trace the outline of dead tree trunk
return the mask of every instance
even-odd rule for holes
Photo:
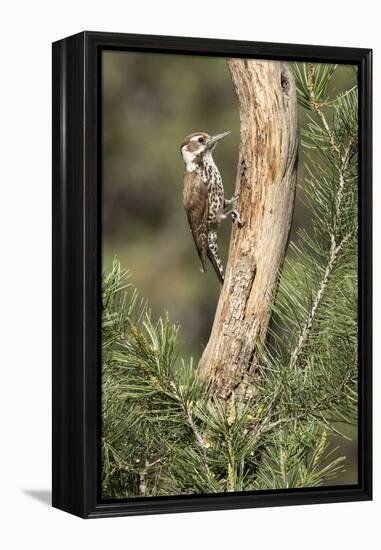
[[[202,372],[213,380],[216,393],[224,398],[228,398],[234,389],[241,385],[255,365],[256,343],[265,339],[270,317],[271,304],[279,271],[285,255],[291,225],[296,187],[297,133],[297,110],[296,87],[289,63],[238,59],[230,59],[228,63],[238,98],[240,111],[240,149],[235,194],[239,195],[238,209],[245,224],[243,228],[233,226],[225,281],[221,291],[210,339],[204,351],[200,365]]]

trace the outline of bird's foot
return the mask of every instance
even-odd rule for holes
[[[240,229],[241,228],[245,225],[245,222],[242,222],[240,215],[237,209],[235,208],[233,208],[230,213],[232,218],[232,222],[233,224],[236,223]]]
[[[229,211],[228,211],[224,214],[222,214],[222,219],[226,219],[230,214],[233,223],[237,223],[238,227],[242,228],[245,224],[241,221],[240,215],[237,209],[237,201],[239,197],[239,193],[238,195],[234,195],[231,199],[225,199],[224,202],[224,206],[230,205],[231,207]]]
[[[239,194],[236,194],[238,195],[234,195],[231,199],[224,199],[224,207],[231,205],[235,210],[236,206],[236,203],[239,197]]]

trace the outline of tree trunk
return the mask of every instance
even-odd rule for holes
[[[238,98],[240,110],[240,149],[235,194],[239,195],[237,207],[245,224],[243,228],[233,226],[225,281],[221,291],[211,335],[200,362],[201,371],[213,380],[216,393],[227,399],[235,389],[244,385],[247,375],[254,370],[256,359],[256,343],[265,340],[270,317],[271,306],[278,274],[285,255],[292,219],[295,195],[298,136],[297,131],[297,105],[295,81],[289,63],[238,59],[229,59],[228,63]]]

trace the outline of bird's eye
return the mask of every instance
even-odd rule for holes
[[[199,137],[198,140],[198,142],[203,143],[204,142],[204,138],[203,137]]]

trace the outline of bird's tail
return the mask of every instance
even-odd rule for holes
[[[217,239],[217,235],[216,231],[211,231],[208,235],[208,247],[207,254],[210,261],[222,285],[224,281],[224,270],[222,262],[219,256],[218,250]]]

